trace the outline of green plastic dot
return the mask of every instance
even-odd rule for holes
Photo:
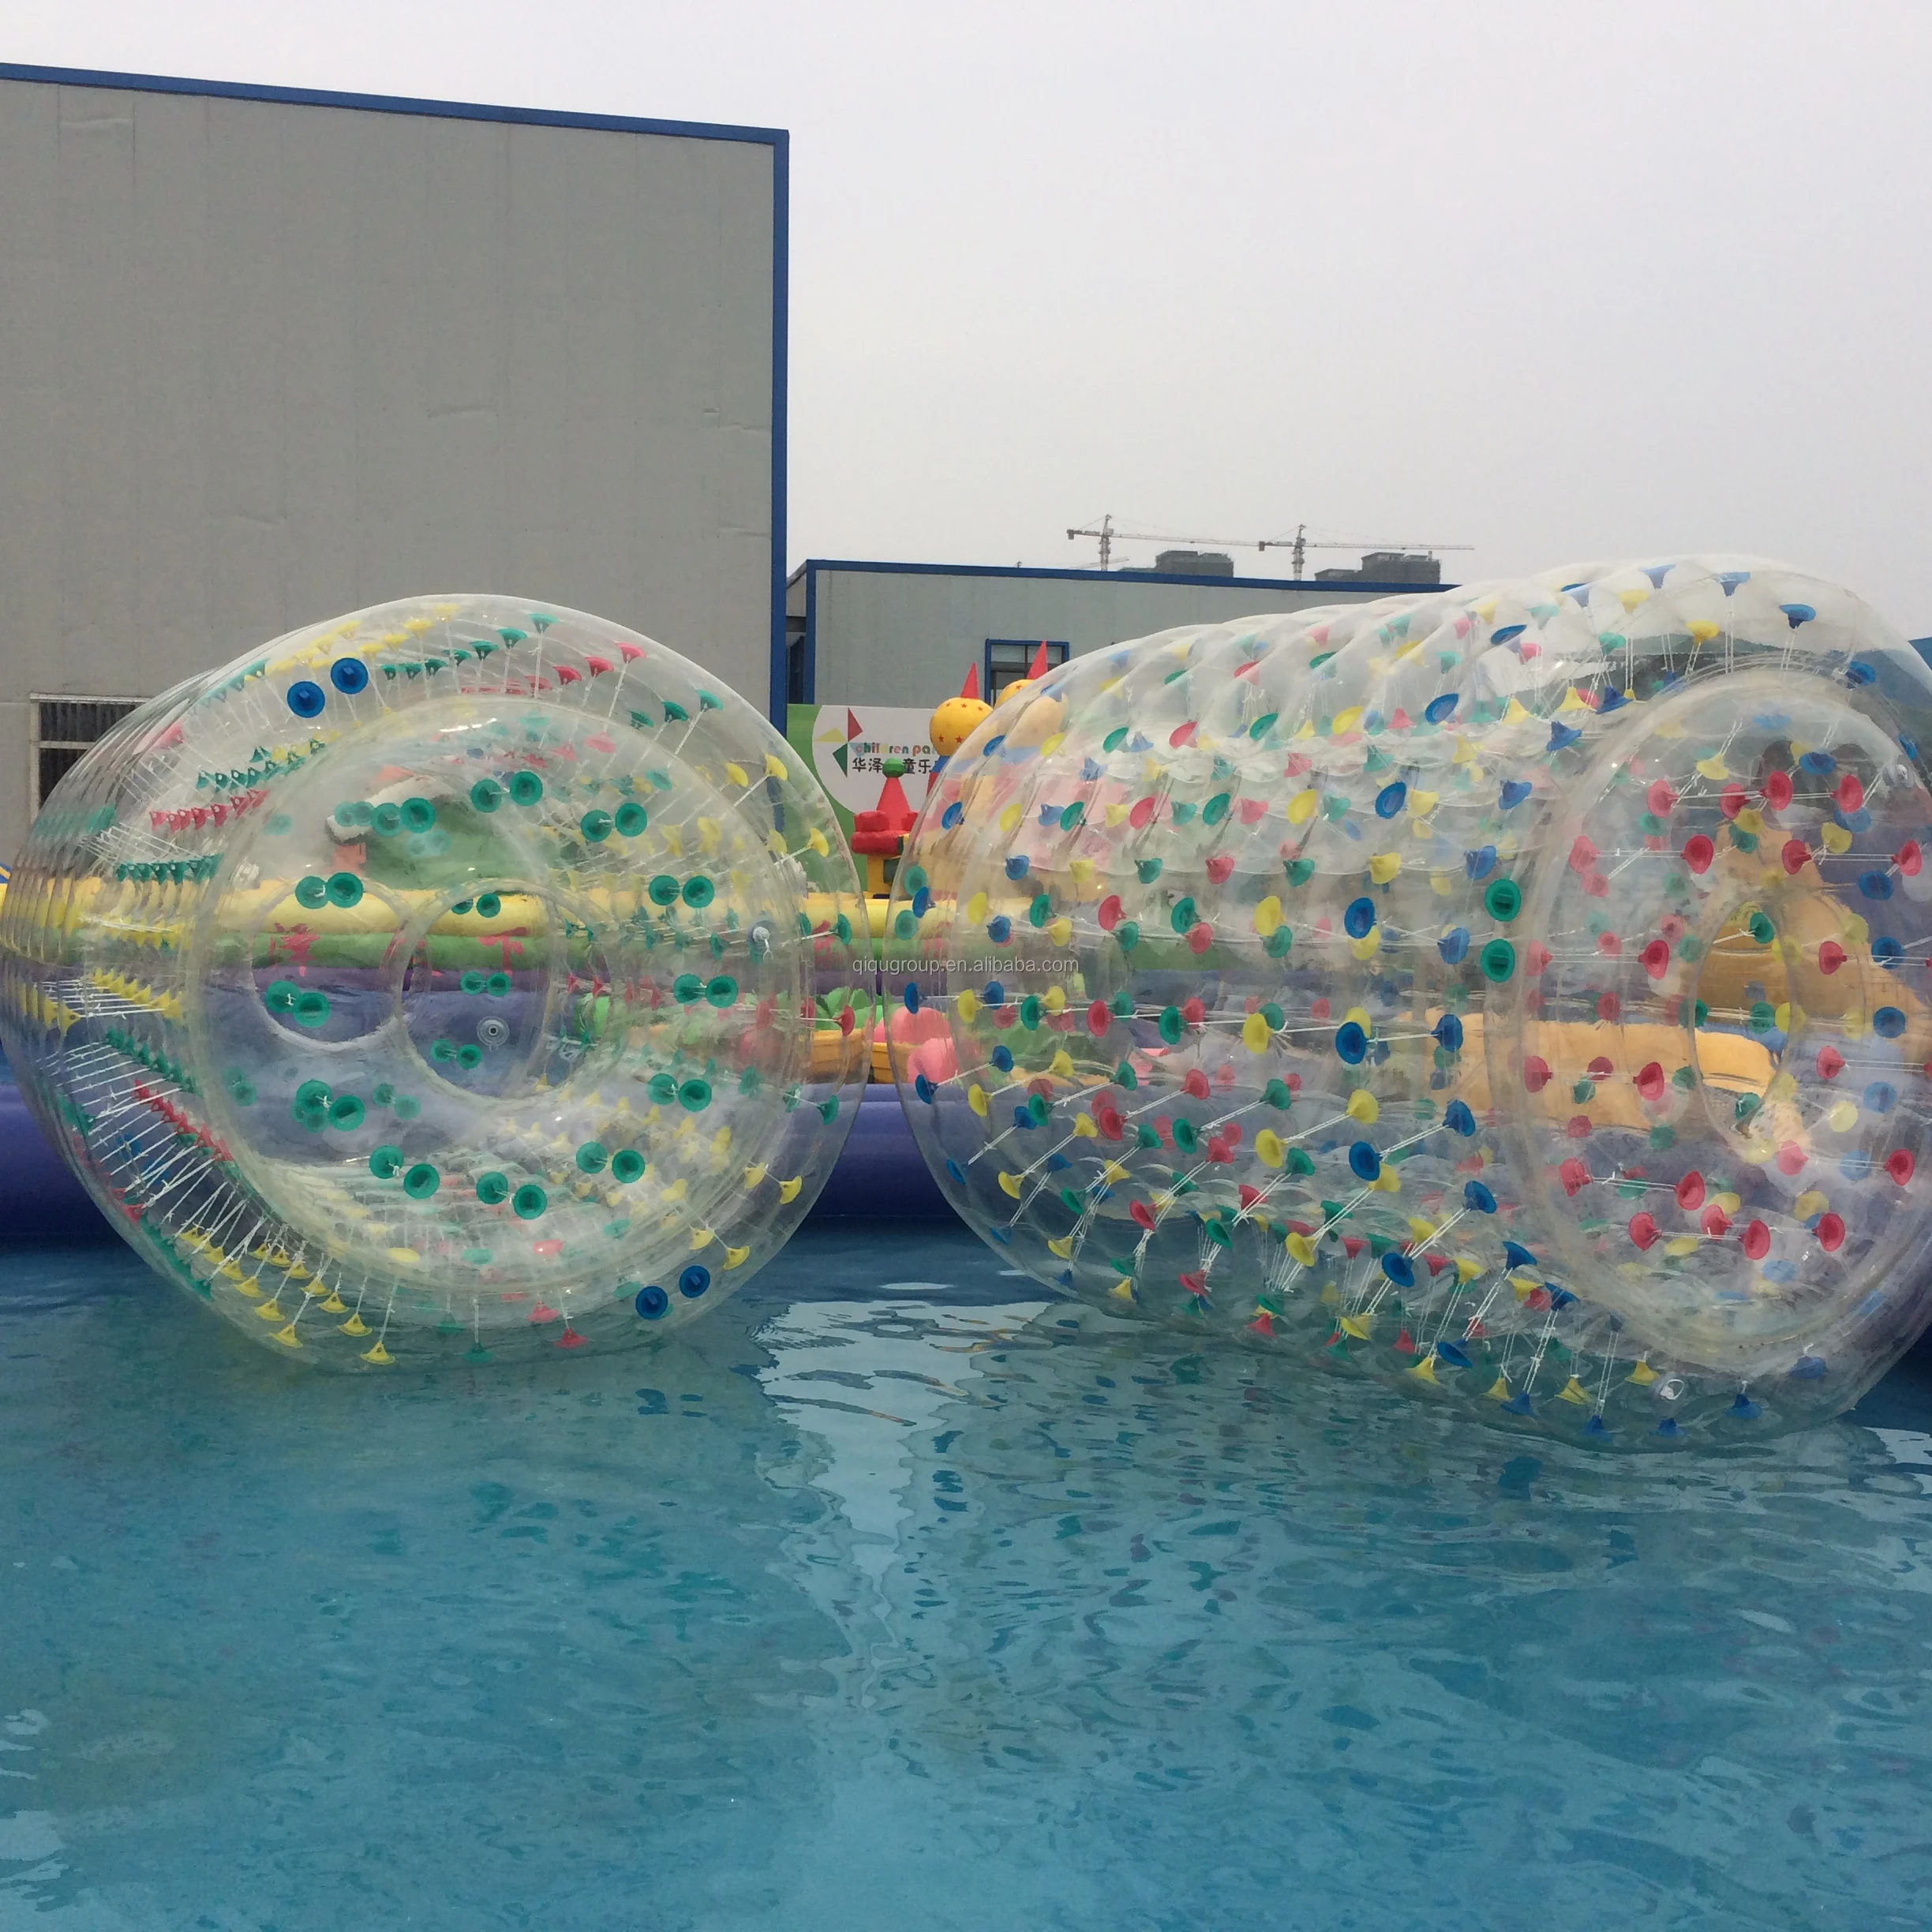
[[[653,876],[647,888],[648,894],[653,903],[661,907],[668,907],[679,897],[679,881],[668,873]]]
[[[687,904],[694,908],[701,908],[710,904],[714,897],[715,888],[712,880],[704,874],[695,874],[686,882],[682,889],[682,897]]]
[[[1151,885],[1159,878],[1163,868],[1163,860],[1159,857],[1150,857],[1136,861],[1136,875],[1140,883]]]
[[[376,1178],[387,1181],[394,1178],[400,1168],[403,1159],[402,1150],[392,1144],[384,1144],[372,1150],[368,1160],[369,1171]]]
[[[1138,943],[1140,935],[1138,923],[1132,920],[1123,920],[1115,927],[1114,934],[1116,942],[1124,952],[1131,952]]]
[[[704,983],[696,974],[687,973],[679,975],[674,981],[672,988],[673,997],[680,1005],[688,1005],[695,1003],[702,997],[704,993]]]
[[[646,1170],[645,1157],[635,1148],[621,1149],[612,1156],[609,1170],[614,1179],[621,1184],[629,1184],[640,1179]]]
[[[1170,924],[1177,934],[1186,934],[1197,922],[1197,914],[1195,902],[1191,896],[1184,896],[1172,906],[1170,915]]]
[[[401,807],[393,802],[386,802],[373,808],[371,821],[373,829],[382,836],[392,836],[402,829],[402,818]]]
[[[391,1105],[395,1097],[394,1087],[388,1082],[377,1084],[373,1091],[373,1098],[377,1105],[386,1107]]]
[[[1052,900],[1050,894],[1043,892],[1035,897],[1030,904],[1028,915],[1030,925],[1037,929],[1045,927],[1052,915]]]
[[[463,994],[472,995],[482,994],[487,983],[487,975],[479,969],[470,969],[464,972],[460,976],[459,985]]]
[[[480,1065],[482,1056],[481,1046],[472,1043],[462,1044],[457,1050],[455,1058],[459,1065],[467,1069],[473,1069]]]
[[[635,837],[647,829],[648,815],[646,807],[637,801],[629,801],[619,807],[614,818],[615,829],[620,835],[627,837]]]
[[[1019,1009],[1019,1017],[1021,1026],[1028,1031],[1038,1031],[1043,1010],[1041,1001],[1037,995],[1028,994],[1020,1001]]]
[[[915,937],[918,928],[918,921],[910,908],[900,910],[893,921],[894,936],[901,940],[910,940]]]
[[[1522,889],[1513,878],[1500,878],[1492,882],[1484,894],[1484,905],[1489,915],[1503,923],[1512,921],[1518,915],[1522,904]]]
[[[327,882],[318,875],[306,875],[297,882],[293,894],[299,904],[308,909],[317,909],[328,903],[328,895]]]
[[[344,871],[331,874],[325,885],[328,900],[339,908],[346,909],[357,905],[364,896],[363,882],[355,873]]]
[[[576,1150],[575,1159],[577,1168],[586,1175],[602,1172],[609,1163],[609,1151],[601,1142],[593,1140],[582,1144]]]
[[[404,801],[401,809],[402,824],[411,833],[429,832],[436,824],[436,812],[434,803],[420,796],[412,796]]]
[[[694,1076],[683,1081],[678,1088],[676,1095],[679,1103],[687,1110],[694,1113],[702,1110],[710,1103],[713,1091],[706,1080]]]
[[[1516,962],[1515,949],[1509,941],[1496,938],[1485,945],[1479,957],[1480,968],[1485,977],[1492,983],[1500,984],[1506,982],[1513,975]]]
[[[432,1043],[429,1055],[431,1059],[440,1064],[447,1064],[454,1059],[456,1050],[455,1043],[446,1037],[439,1037]]]
[[[494,779],[486,777],[477,781],[470,788],[470,797],[472,805],[477,811],[485,814],[493,813],[499,808],[505,796],[504,788]]]
[[[900,876],[900,883],[905,892],[914,894],[927,887],[929,882],[928,876],[922,867],[915,864],[905,868]]]
[[[615,820],[612,814],[600,808],[594,808],[582,815],[579,822],[579,831],[587,842],[601,843],[608,838],[615,827]]]
[[[404,1192],[413,1200],[425,1200],[432,1196],[440,1186],[440,1177],[438,1170],[429,1163],[418,1163],[409,1169],[403,1177]]]
[[[331,1090],[327,1084],[316,1079],[302,1082],[295,1091],[294,1099],[295,1104],[301,1107],[328,1106],[331,1099]]]
[[[1758,1034],[1771,1031],[1775,1020],[1775,1009],[1769,1002],[1761,1000],[1754,1003],[1749,1011],[1747,1023],[1750,1030]]]
[[[1170,1045],[1178,1043],[1184,1035],[1185,1028],[1182,1017],[1178,1007],[1170,1005],[1164,1009],[1159,1017],[1158,1026],[1162,1039]]]
[[[336,1099],[328,1106],[328,1116],[330,1125],[339,1130],[347,1131],[360,1126],[365,1118],[365,1104],[358,1096],[346,1094]]]
[[[489,996],[500,997],[508,994],[511,989],[511,975],[507,972],[498,971],[489,975],[485,983],[485,989]]]
[[[391,1103],[391,1110],[398,1119],[406,1121],[415,1119],[421,1113],[421,1103],[416,1097],[406,1094],[398,1094]]]
[[[720,975],[713,978],[705,987],[704,995],[706,1001],[713,1007],[721,1009],[730,1007],[736,1002],[739,991],[737,982],[730,975]]]
[[[1286,956],[1292,946],[1293,935],[1291,929],[1285,925],[1278,927],[1264,941],[1264,951],[1270,958],[1279,959]]]
[[[1753,912],[1749,922],[1749,930],[1751,937],[1760,945],[1768,945],[1775,936],[1775,927],[1769,916],[1762,911]]]
[[[301,991],[294,1001],[294,1016],[299,1024],[309,1028],[319,1028],[327,1022],[330,1012],[330,1003],[326,994],[313,989]]]
[[[1184,1152],[1191,1154],[1196,1151],[1198,1144],[1197,1133],[1193,1124],[1184,1118],[1174,1121],[1172,1131],[1175,1146]]]
[[[512,1211],[519,1219],[532,1220],[541,1217],[548,1206],[548,1194],[541,1186],[534,1182],[528,1182],[518,1188],[511,1198]]]
[[[486,893],[477,897],[474,903],[474,908],[477,915],[485,919],[493,919],[500,916],[502,909],[500,897],[494,893]]]
[[[544,797],[545,783],[541,775],[532,770],[524,769],[512,774],[507,788],[510,797],[516,805],[526,807],[535,805]]]
[[[508,1198],[511,1190],[507,1177],[500,1171],[489,1170],[479,1176],[475,1185],[476,1196],[484,1205],[499,1205]]]
[[[294,983],[285,979],[270,983],[264,994],[264,1004],[270,1013],[283,1015],[292,1014],[301,989]]]

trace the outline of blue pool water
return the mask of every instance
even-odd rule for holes
[[[1696,1458],[1619,1458],[1523,1443],[1366,1387],[1110,1326],[1053,1306],[960,1231],[819,1224],[738,1298],[662,1353],[432,1383],[331,1381],[250,1349],[113,1247],[0,1255],[0,1932],[343,1932],[343,1928],[1159,1929],[1915,1926],[1932,1918],[1932,1388],[1923,1358],[1896,1371],[1852,1422]]]

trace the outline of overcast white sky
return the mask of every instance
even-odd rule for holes
[[[1302,520],[1364,537],[1472,542],[1449,572],[1464,578],[1581,558],[1726,546],[1770,553],[1854,584],[1911,635],[1931,634],[1932,9],[1927,0],[1510,5],[1278,4],[659,5],[646,1],[29,0],[0,32],[0,58],[784,127],[792,133],[790,556],[1090,564],[1063,531],[1110,510],[1124,526],[1177,534],[1271,536]],[[1285,575],[1281,561],[1245,552],[1237,568]]]

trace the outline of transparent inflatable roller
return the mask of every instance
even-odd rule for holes
[[[888,1033],[906,1111],[935,1175],[962,1214],[1013,1263],[1111,1312],[1384,1376],[1434,1403],[1610,1445],[1735,1440],[1845,1409],[1925,1325],[1928,1310],[1932,801],[1922,748],[1932,678],[1908,642],[1846,590],[1753,560],[1693,558],[1614,566],[1173,631],[1076,658],[994,711],[949,762],[914,831],[889,915]]]
[[[301,1360],[354,1368],[641,1342],[695,1317],[774,1254],[811,1203],[841,1147],[868,1069],[851,1005],[865,934],[856,874],[830,807],[811,774],[750,705],[665,647],[593,617],[489,595],[396,602],[298,632],[142,706],[69,773],[34,827],[0,915],[0,1030],[30,1105],[118,1227],[155,1263],[257,1340]]]

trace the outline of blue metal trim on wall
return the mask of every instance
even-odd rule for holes
[[[1406,594],[1455,589],[1452,584],[1424,585],[1410,582],[1330,581],[1214,576],[1125,570],[1107,571],[1035,567],[900,563],[810,558],[800,567],[807,572],[829,571],[1174,585],[1196,587],[1276,590],[1359,593]]]
[[[767,711],[782,732],[785,713],[785,542],[786,536],[788,281],[788,132],[783,129],[451,102],[168,77],[0,63],[0,80],[188,95],[503,123],[766,144],[773,150],[772,467],[770,665]]]
[[[787,656],[786,582],[788,373],[788,135],[779,130],[773,140],[773,251],[772,392],[771,625],[769,717],[782,736],[785,727],[788,691]],[[811,689],[808,657],[807,690]]]
[[[816,635],[817,621],[816,571],[808,566],[804,571],[806,604],[803,642],[805,694],[807,702],[816,702]]]

